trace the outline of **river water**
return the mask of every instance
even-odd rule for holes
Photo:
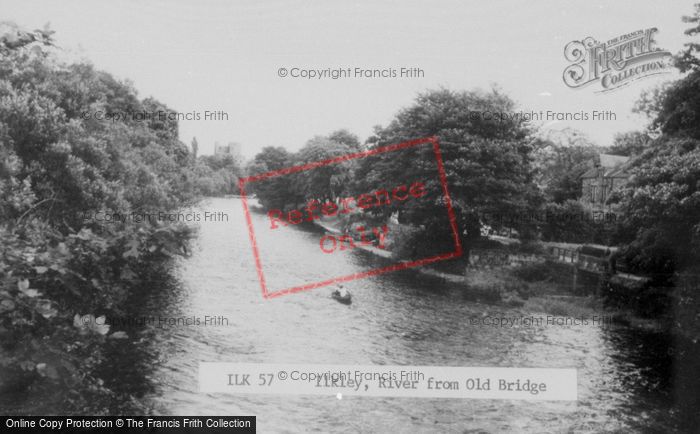
[[[530,313],[471,301],[463,288],[447,285],[413,272],[392,273],[347,283],[355,302],[349,307],[329,299],[327,287],[267,300],[262,298],[240,199],[209,199],[199,205],[202,210],[226,212],[230,221],[202,223],[190,257],[178,261],[175,282],[163,291],[156,291],[143,302],[140,314],[168,318],[224,316],[229,326],[160,326],[148,323],[137,332],[131,351],[114,352],[111,387],[146,403],[161,414],[216,415],[257,415],[260,432],[536,432],[667,431],[669,424],[669,349],[664,337],[619,327],[571,326],[504,328],[469,326],[469,318],[485,315],[522,316]],[[578,402],[535,402],[500,400],[347,397],[205,394],[198,392],[197,375],[199,361],[255,363],[362,364],[577,368],[578,376]],[[295,246],[295,256],[267,249],[264,256],[266,276],[272,281],[292,280],[312,275],[338,276],[366,270],[379,260],[360,250],[319,262],[318,234],[302,228],[278,233],[282,244]],[[265,215],[252,212],[253,221],[262,225]]]

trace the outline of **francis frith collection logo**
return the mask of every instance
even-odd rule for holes
[[[607,92],[627,85],[636,80],[658,74],[670,72],[671,53],[655,46],[654,35],[657,31],[657,27],[643,30],[639,30],[613,38],[605,42],[600,42],[591,37],[568,43],[565,48],[564,52],[566,60],[571,63],[564,71],[563,78],[566,85],[572,88],[580,88],[598,82],[602,88],[599,92]]]

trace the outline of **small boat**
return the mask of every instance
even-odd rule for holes
[[[332,292],[331,297],[332,298],[339,302],[343,304],[350,305],[352,302],[352,298],[351,293],[347,292],[343,295],[342,296],[339,290],[336,290]]]

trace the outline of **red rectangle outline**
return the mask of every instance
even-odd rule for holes
[[[268,299],[338,283],[400,270],[421,266],[439,261],[462,256],[462,247],[459,237],[454,210],[447,186],[446,175],[437,137],[432,136],[377,148],[361,152],[277,170],[243,178],[239,178],[238,185],[241,196],[256,267],[262,290],[263,298]],[[438,168],[439,176],[448,213],[448,217],[455,245],[455,251],[413,261],[404,261],[380,268],[289,288],[270,293],[267,289],[248,204],[245,189],[245,184],[277,176],[295,173],[331,164],[398,150],[420,145],[426,143],[432,143]]]

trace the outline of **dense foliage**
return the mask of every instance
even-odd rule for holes
[[[208,156],[206,155],[196,158],[193,169],[195,178],[194,185],[196,190],[201,194],[207,196],[219,196],[239,193],[238,186],[238,178],[244,175],[244,171],[239,162],[229,155],[216,155]]]
[[[685,47],[675,58],[675,64],[681,72],[686,72],[692,70],[697,70],[700,66],[700,43],[693,41],[685,43]],[[686,29],[685,34],[688,36],[697,36],[700,32],[700,3],[696,3],[694,6],[694,11],[693,15],[682,17],[683,22],[692,24],[692,26]]]
[[[245,189],[250,193],[255,193],[265,208],[288,209],[295,208],[312,199],[322,201],[331,200],[348,192],[353,180],[352,171],[355,163],[325,165],[293,174],[272,177],[252,183]],[[358,138],[345,130],[338,130],[326,136],[317,136],[311,139],[296,153],[290,153],[282,147],[265,147],[255,157],[247,170],[252,174],[260,174],[326,160],[333,158],[358,152],[362,149]]]
[[[378,127],[366,150],[431,136],[438,138],[450,193],[456,213],[459,233],[469,238],[479,238],[481,224],[501,225],[503,220],[488,221],[488,215],[519,215],[527,213],[539,205],[541,196],[534,182],[532,155],[536,142],[526,124],[521,119],[497,118],[490,114],[512,112],[515,104],[498,90],[487,92],[455,92],[441,89],[420,94],[413,105],[400,111],[394,120],[385,128]],[[401,225],[420,227],[420,231],[406,229],[403,236],[411,234],[409,239],[401,239],[401,252],[414,252],[419,245],[421,253],[454,251],[454,241],[449,226],[435,155],[431,146],[419,146],[316,168],[293,175],[271,178],[252,186],[264,207],[271,208],[295,207],[309,199],[332,200],[345,195],[356,195],[420,181],[424,182],[431,200],[392,204],[367,210],[365,219],[386,219],[397,211]],[[356,138],[342,130],[325,137],[314,137],[297,154],[287,154],[282,148],[266,148],[256,156],[253,171],[257,173],[347,155],[363,150]],[[522,219],[515,219],[517,227],[525,236],[534,230],[534,225]]]
[[[618,193],[620,204],[624,217],[619,237],[621,241],[627,244],[626,255],[634,270],[669,276],[676,271],[696,266],[700,261],[700,140],[686,135],[668,135],[664,134],[637,159],[632,169],[634,175],[630,183]]]
[[[643,152],[634,160],[631,169],[633,176],[627,185],[615,197],[622,216],[616,240],[622,247],[621,255],[631,271],[651,276],[651,284],[641,292],[637,291],[633,296],[637,299],[652,301],[655,305],[668,307],[661,313],[672,318],[672,327],[679,335],[690,336],[694,343],[698,342],[700,328],[697,324],[697,313],[700,308],[697,277],[700,271],[700,71],[697,67],[697,43],[691,42],[676,58],[678,69],[690,72],[681,79],[642,94],[636,109],[650,118],[647,134],[655,138],[642,145]],[[697,24],[700,6],[696,5],[696,14],[684,21]],[[697,35],[697,26],[685,32],[689,35]]]
[[[119,121],[95,119],[94,113],[153,113],[169,109],[154,99],[139,99],[132,87],[87,64],[64,64],[53,55],[51,31],[27,32],[5,23],[0,38],[0,348],[0,391],[16,388],[40,389],[58,384],[70,392],[61,401],[64,411],[87,406],[90,397],[75,391],[100,390],[101,380],[92,376],[91,367],[101,362],[101,346],[108,340],[128,338],[124,331],[109,329],[109,317],[122,313],[126,302],[142,280],[161,272],[168,258],[184,253],[189,229],[149,219],[139,222],[129,219],[107,223],[95,217],[103,213],[123,215],[167,211],[190,203],[197,195],[192,159],[186,146],[178,140],[178,122],[160,118],[136,119],[128,116]]]
[[[576,130],[566,128],[561,130],[551,131],[535,152],[535,165],[537,169],[537,182],[541,187],[548,202],[553,202],[557,204],[572,200],[580,199],[582,188],[582,175],[592,167],[602,149],[596,146],[586,137]]]
[[[657,138],[648,142],[640,156],[636,158],[631,168],[633,178],[619,194],[617,198],[624,216],[618,240],[627,245],[625,255],[634,269],[668,277],[674,272],[696,267],[700,262],[700,160],[700,70],[694,70],[686,76],[654,93],[644,95],[639,105],[651,118],[650,129],[661,132]]]
[[[438,138],[449,190],[456,214],[458,231],[466,240],[480,237],[480,224],[500,225],[501,220],[489,221],[488,215],[523,215],[536,208],[540,200],[540,194],[534,182],[532,155],[535,144],[526,123],[516,118],[497,118],[491,114],[514,112],[514,104],[507,96],[495,89],[490,92],[457,92],[441,89],[420,94],[413,105],[400,111],[394,120],[386,127],[377,129],[370,147],[388,145],[423,137],[434,136]],[[454,243],[449,232],[441,186],[433,150],[430,146],[420,146],[383,154],[362,160],[357,171],[358,190],[368,191],[420,180],[426,183],[427,194],[433,201],[414,201],[400,208],[384,207],[376,211],[387,215],[398,210],[400,223],[423,227],[422,236],[416,236],[416,243],[421,246],[421,251],[447,252],[452,250]],[[530,228],[525,220],[516,219],[524,236]]]

